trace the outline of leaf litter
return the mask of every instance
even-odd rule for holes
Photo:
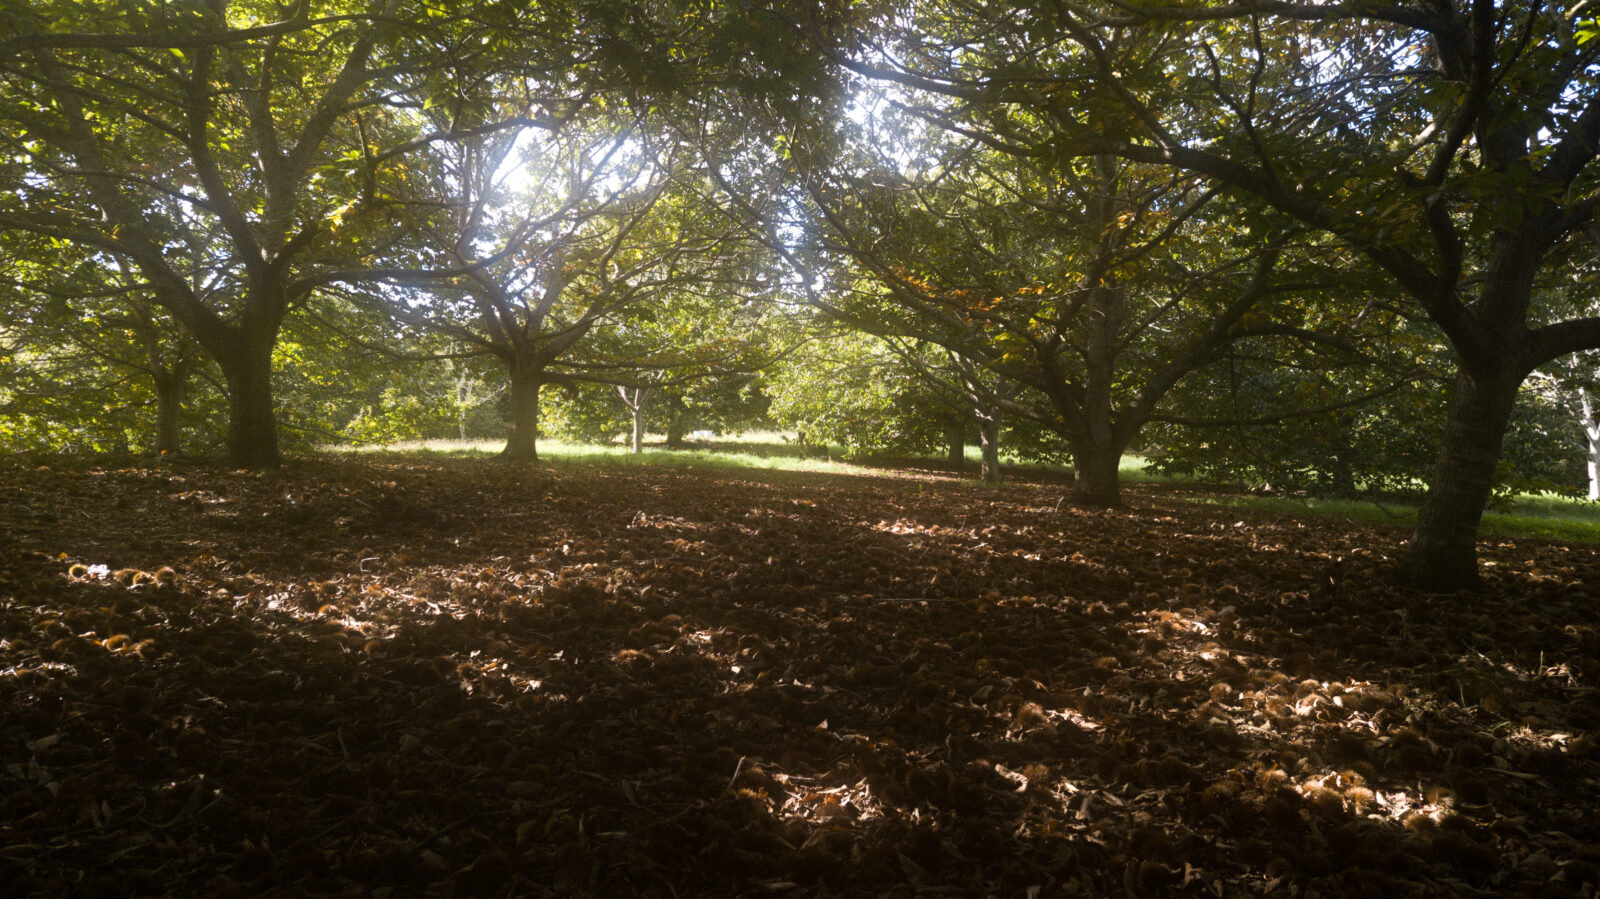
[[[12,895],[883,896],[1595,895],[1600,879],[1600,554],[1594,546],[1487,540],[1483,592],[1434,596],[1395,588],[1387,575],[1406,535],[1393,529],[1256,517],[1186,503],[1156,487],[1132,486],[1127,510],[1073,509],[1058,483],[1021,481],[997,489],[909,471],[870,476],[509,465],[492,461],[307,458],[271,475],[187,465],[117,468],[91,461],[0,467],[0,874]]]

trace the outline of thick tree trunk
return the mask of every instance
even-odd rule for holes
[[[500,458],[512,461],[532,462],[538,460],[537,445],[539,417],[539,395],[541,384],[540,371],[533,366],[525,364],[514,364],[511,373],[510,406],[511,417],[510,431],[506,445],[500,454]]]
[[[1080,504],[1113,508],[1121,506],[1120,489],[1120,464],[1123,453],[1122,447],[1117,443],[1075,447],[1072,451],[1075,477],[1073,492],[1074,501]]]
[[[1498,373],[1477,379],[1464,372],[1457,375],[1440,452],[1403,569],[1406,578],[1416,587],[1443,592],[1473,587],[1478,583],[1476,536],[1501,454],[1502,443],[1522,378],[1521,374]]]
[[[181,450],[181,413],[187,385],[187,371],[161,373],[155,379],[155,390],[157,402],[155,441],[152,451],[158,455],[168,454],[177,455]]]
[[[233,342],[228,351],[215,357],[227,381],[229,397],[229,423],[227,439],[229,458],[233,463],[242,467],[260,469],[277,467],[281,461],[277,436],[271,380],[273,339],[253,340],[242,338]]]
[[[999,455],[1000,419],[998,415],[985,415],[979,417],[981,460],[980,476],[983,482],[994,484],[1000,482],[1001,478]]]
[[[631,409],[632,422],[631,437],[631,452],[636,455],[642,454],[646,422],[644,409],[642,403]]]
[[[947,422],[945,427],[947,447],[947,465],[953,470],[959,472],[965,467],[966,427],[966,421],[961,416],[953,416]]]
[[[690,425],[689,411],[682,397],[675,394],[667,394],[658,398],[658,406],[663,411],[665,430],[665,441],[668,448],[677,449],[682,447]]]

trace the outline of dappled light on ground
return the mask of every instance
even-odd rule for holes
[[[753,895],[1592,895],[1600,881],[1599,671],[1600,555],[1594,547],[1496,542],[1484,595],[1401,593],[1385,577],[1404,535],[1197,509],[1134,490],[1128,511],[1075,510],[1054,483],[985,488],[942,478],[505,465],[491,460],[307,460],[270,476],[200,468],[9,468],[0,473],[0,713],[0,875],[22,895],[108,894]]]

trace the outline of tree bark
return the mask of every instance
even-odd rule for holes
[[[214,354],[228,384],[229,402],[228,451],[230,460],[241,467],[257,469],[276,468],[281,462],[277,433],[271,382],[273,338],[253,339],[246,333],[231,342],[226,352]]]
[[[665,444],[668,448],[677,449],[683,446],[690,422],[689,411],[681,395],[669,393],[657,398],[657,405],[664,419],[665,433]]]
[[[1082,446],[1073,446],[1072,450],[1075,478],[1073,493],[1073,500],[1079,504],[1112,508],[1121,507],[1120,488],[1120,462],[1123,455],[1123,447],[1115,442]]]
[[[947,465],[953,470],[958,472],[964,469],[965,461],[965,446],[966,422],[960,415],[950,417],[946,424],[947,456]]]
[[[1476,535],[1491,490],[1504,438],[1523,377],[1521,372],[1497,372],[1475,376],[1463,370],[1457,377],[1439,455],[1424,503],[1419,511],[1418,526],[1402,566],[1403,575],[1416,587],[1443,592],[1477,587]]]
[[[1121,232],[1114,226],[1119,214],[1120,176],[1118,160],[1102,155],[1094,160],[1100,189],[1089,204],[1090,215],[1102,231],[1094,262],[1083,286],[1088,289],[1084,342],[1083,393],[1081,403],[1081,437],[1071,443],[1075,472],[1074,501],[1092,506],[1120,507],[1120,458],[1127,441],[1120,439],[1114,400],[1119,339],[1126,315],[1127,289],[1116,283],[1111,264],[1120,249]]]
[[[159,374],[155,378],[155,391],[157,402],[155,441],[152,449],[156,455],[177,454],[181,451],[181,412],[187,386],[187,372],[181,370]]]
[[[982,481],[993,484],[999,483],[1001,479],[999,452],[1000,418],[997,414],[979,416],[981,460],[980,476]]]
[[[503,459],[522,462],[533,462],[538,460],[537,447],[539,416],[539,393],[541,385],[541,371],[535,366],[520,361],[511,365],[510,409],[511,413],[510,430],[507,443],[499,455]]]
[[[1600,501],[1600,423],[1597,419],[1594,403],[1586,389],[1579,389],[1581,423],[1586,439],[1587,452],[1588,498],[1592,501]]]
[[[646,410],[649,388],[618,386],[617,391],[619,397],[629,412],[631,421],[631,433],[630,446],[632,454],[637,455],[642,454],[646,423]]]

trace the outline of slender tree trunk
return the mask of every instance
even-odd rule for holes
[[[642,454],[646,423],[646,407],[649,388],[638,387],[632,388],[618,386],[617,391],[620,398],[630,413],[631,421],[631,452],[636,455]]]
[[[541,385],[541,373],[538,367],[520,361],[511,366],[510,410],[511,414],[510,431],[507,443],[499,457],[511,461],[532,462],[538,460],[537,445],[539,417],[539,393]]]
[[[230,343],[227,352],[216,354],[216,361],[223,371],[229,394],[229,422],[227,442],[230,461],[242,467],[260,469],[277,467],[281,462],[276,425],[271,381],[273,339],[252,339],[246,334]]]
[[[1600,421],[1597,421],[1594,403],[1587,390],[1579,390],[1581,417],[1581,424],[1585,433],[1587,449],[1588,497],[1591,501],[1600,501]]]
[[[467,429],[468,413],[472,406],[473,394],[471,375],[463,365],[458,370],[454,385],[454,391],[452,399],[455,407],[458,433],[458,439],[464,443],[467,439]]]
[[[947,465],[953,470],[959,472],[965,467],[966,427],[966,420],[962,417],[958,415],[952,417],[946,422],[947,458]]]
[[[1521,373],[1500,372],[1476,378],[1463,371],[1457,375],[1440,452],[1424,503],[1420,509],[1417,529],[1404,562],[1403,573],[1417,587],[1444,592],[1477,586],[1476,535],[1490,493],[1504,438],[1522,379]]]
[[[177,455],[181,450],[181,412],[187,386],[187,372],[182,370],[159,373],[155,378],[155,390],[157,401],[155,441],[153,451],[158,455],[168,454]]]
[[[996,413],[979,415],[979,423],[981,458],[980,476],[983,482],[994,484],[1001,481],[1001,473],[999,457],[1000,416]]]

